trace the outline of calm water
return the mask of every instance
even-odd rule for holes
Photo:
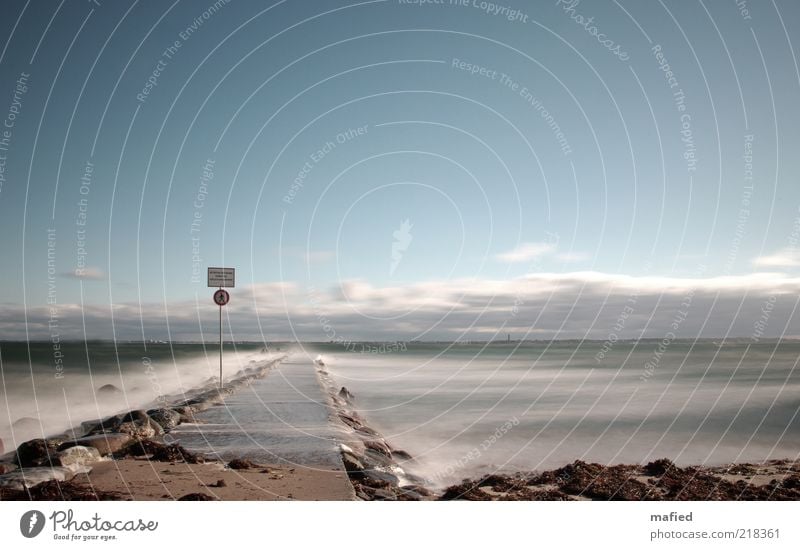
[[[579,458],[607,463],[642,462],[665,456],[684,464],[754,461],[797,456],[800,451],[800,370],[795,366],[800,355],[800,344],[734,344],[721,347],[711,342],[696,343],[673,341],[659,354],[658,342],[644,341],[637,344],[619,342],[598,361],[601,343],[466,345],[409,344],[390,353],[352,353],[334,345],[306,346],[308,356],[321,353],[332,376],[355,394],[359,411],[391,441],[419,458],[419,470],[435,482],[443,483],[489,469],[534,469],[555,467]]]

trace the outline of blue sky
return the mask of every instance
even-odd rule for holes
[[[633,287],[683,296],[690,289],[708,292],[709,302],[686,335],[750,334],[764,300],[785,293],[771,322],[772,335],[797,335],[792,306],[797,285],[798,169],[800,75],[796,62],[800,8],[793,2],[749,2],[746,14],[733,2],[461,2],[343,1],[227,2],[3,2],[0,119],[14,115],[0,193],[2,335],[8,338],[30,335],[53,336],[44,324],[49,291],[66,336],[164,337],[167,325],[188,339],[216,315],[203,277],[192,279],[193,270],[225,264],[237,268],[238,318],[230,330],[245,337],[262,334],[247,327],[267,323],[266,337],[328,339],[319,317],[336,319],[349,338],[425,335],[444,338],[490,333],[504,321],[471,323],[451,317],[465,293],[508,304],[529,293],[528,277],[560,277],[623,303]],[[513,317],[513,333],[602,337],[618,314],[564,285],[547,300]],[[673,306],[653,305],[636,334],[659,335],[669,323]],[[122,308],[123,329],[109,333],[112,303]],[[430,318],[408,305],[421,295]],[[547,324],[572,306],[575,317]],[[734,306],[752,299],[752,313]],[[723,309],[711,297],[730,299]]]

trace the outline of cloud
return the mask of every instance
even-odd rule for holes
[[[64,272],[61,275],[62,277],[69,278],[87,280],[106,280],[106,273],[101,269],[94,267],[88,267],[80,269],[76,268],[74,271]]]
[[[497,260],[510,263],[516,263],[530,261],[536,258],[550,253],[555,250],[555,246],[550,243],[521,243],[512,250],[496,255]]]
[[[800,251],[799,251],[793,247],[786,247],[772,254],[763,256],[756,257],[752,262],[755,266],[762,267],[795,267],[800,266]]]
[[[800,292],[800,278],[768,273],[700,278],[633,276],[587,271],[567,273],[538,273],[506,280],[472,279],[435,280],[404,285],[376,286],[364,281],[345,281],[331,287],[317,288],[289,282],[271,282],[231,290],[231,302],[223,311],[226,332],[239,341],[252,339],[328,341],[333,340],[434,340],[485,339],[510,332],[516,338],[558,338],[606,340],[613,331],[615,338],[662,338],[668,333],[687,338],[733,336],[762,338],[800,335],[800,316],[794,314]],[[27,308],[7,303],[0,311],[0,331],[6,339],[25,339],[26,325],[31,338],[49,339],[54,329],[62,339],[85,337],[98,338],[141,339],[144,329],[144,338],[182,340],[216,339],[217,309],[204,294],[194,299],[164,302],[99,305],[58,304],[55,309],[57,325],[48,324],[54,311],[46,305]],[[626,313],[621,327],[618,319]]]

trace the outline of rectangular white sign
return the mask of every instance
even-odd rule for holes
[[[208,287],[235,287],[235,268],[208,267]]]

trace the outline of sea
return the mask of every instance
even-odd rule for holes
[[[800,342],[736,342],[643,340],[634,342],[516,342],[459,344],[441,343],[318,345],[305,346],[308,356],[320,355],[335,382],[355,395],[356,409],[395,446],[415,456],[417,472],[438,486],[488,472],[529,471],[556,468],[578,459],[606,464],[643,463],[666,456],[679,465],[716,465],[798,457],[800,453]]]
[[[250,343],[225,346],[224,376],[285,353],[292,369],[322,370],[337,388],[344,387],[355,396],[354,408],[392,444],[416,457],[408,468],[437,486],[487,472],[552,469],[579,459],[603,463],[643,463],[666,456],[680,465],[754,462],[800,456],[800,342],[642,340],[609,342],[586,341],[445,343],[402,342],[386,343]],[[62,431],[88,419],[152,404],[215,380],[219,369],[218,347],[196,343],[136,343],[82,342],[62,345],[62,362],[56,365],[50,343],[0,342],[2,393],[0,397],[0,433],[8,452],[13,442]],[[280,421],[291,430],[292,407],[302,408],[304,401],[322,399],[285,380],[273,399],[287,404]],[[272,414],[258,398],[238,400],[238,416],[253,420]],[[269,385],[271,377],[282,376],[278,370],[259,383]],[[235,453],[237,442],[228,438],[225,443]],[[99,391],[109,384],[118,390]],[[297,431],[308,429],[298,421]]]

